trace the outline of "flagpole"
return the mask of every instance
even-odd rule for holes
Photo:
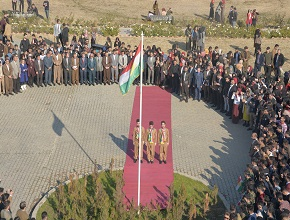
[[[140,186],[141,168],[141,151],[143,151],[142,138],[142,131],[141,133],[142,127],[142,95],[143,77],[143,33],[142,31],[141,38],[141,45],[140,54],[141,58],[140,78],[140,113],[139,118],[140,122],[139,137],[139,148],[138,173],[138,214],[140,214]]]

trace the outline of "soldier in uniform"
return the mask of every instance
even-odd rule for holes
[[[154,127],[154,122],[152,121],[149,122],[149,127],[146,131],[146,139],[147,153],[148,163],[153,163],[154,161],[155,151],[155,147],[157,143],[157,131]]]
[[[140,125],[140,121],[138,118],[136,121],[136,127],[134,127],[133,133],[133,137],[134,153],[134,163],[136,163],[138,159],[139,155],[139,137]],[[143,160],[143,148],[144,142],[145,130],[143,126],[141,129],[141,159],[141,163],[143,163],[142,158]]]
[[[167,150],[169,143],[169,131],[166,127],[166,123],[165,121],[161,121],[161,127],[158,132],[158,143],[160,147],[160,159],[159,163],[161,164],[163,161],[166,165],[167,154]]]

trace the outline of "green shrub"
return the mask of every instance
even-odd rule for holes
[[[233,38],[253,38],[255,29],[260,28],[262,33],[262,37],[271,38],[284,37],[282,38],[290,37],[290,32],[289,28],[290,24],[290,19],[287,20],[283,14],[281,15],[277,14],[273,17],[269,17],[261,15],[259,18],[257,27],[246,28],[245,21],[241,20],[238,20],[236,28],[231,27],[229,23],[222,24],[205,20],[203,19],[183,20],[177,21],[180,26],[171,24],[164,22],[154,23],[146,21],[140,24],[136,23],[131,25],[132,31],[132,35],[137,36],[141,36],[142,30],[146,37],[171,37],[184,36],[184,31],[185,27],[184,24],[191,24],[192,27],[201,25],[206,27],[206,37]],[[98,21],[92,20],[79,19],[75,20],[73,14],[71,14],[67,17],[58,17],[62,23],[68,24],[70,29],[70,33],[80,35],[85,29],[89,31],[97,29],[97,22],[102,35],[107,36],[117,36],[120,30],[120,26],[115,23],[112,23],[112,18],[108,17],[100,18]],[[10,17],[13,32],[18,33],[27,32],[53,34],[53,26],[54,22],[50,23],[49,21],[41,19],[35,16],[26,18],[20,17]],[[129,20],[127,24],[124,20],[123,26],[130,25]]]
[[[100,29],[103,36],[116,36],[118,35],[120,30],[118,29],[120,28],[109,24],[106,25],[102,26]]]
[[[169,197],[167,209],[160,210],[160,206],[153,210],[146,207],[142,207],[140,216],[137,215],[137,209],[131,206],[127,208],[124,203],[124,195],[122,189],[124,185],[122,171],[116,171],[112,172],[108,171],[99,173],[94,171],[92,175],[86,176],[81,179],[75,178],[74,180],[75,175],[70,175],[70,179],[71,183],[67,185],[59,185],[57,189],[38,210],[37,219],[39,219],[42,212],[47,211],[51,219],[91,219],[104,219],[108,220],[113,219],[138,219],[142,220],[153,219],[173,219],[177,220],[190,219],[189,217],[195,216],[199,219],[215,219],[223,214],[225,208],[218,196],[218,188],[215,186],[212,190],[199,182],[178,174],[174,174],[174,182],[169,188]],[[208,207],[206,211],[204,207]]]

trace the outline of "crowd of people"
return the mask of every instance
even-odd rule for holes
[[[159,9],[157,0],[155,0],[153,5],[153,9],[152,11],[148,11],[147,20],[149,21],[153,21],[155,20],[151,18],[154,16],[169,16],[171,17],[173,13],[172,9],[170,7],[166,10],[167,9],[163,7],[160,12],[160,9]],[[171,19],[173,19],[172,17]],[[172,22],[173,24],[173,21]]]
[[[224,0],[220,1],[217,6],[215,10],[215,8],[214,3],[215,5],[215,0],[211,0],[210,3],[210,10],[208,20],[215,21],[219,23],[225,23],[225,7],[226,1]],[[236,27],[238,16],[237,8],[233,6],[231,6],[227,17],[229,22],[232,26],[232,27]]]
[[[283,67],[285,60],[279,45],[267,45],[263,51],[260,30],[256,30],[254,38],[254,51],[252,56],[247,45],[241,50],[229,51],[225,53],[218,46],[205,48],[204,36],[205,32],[203,27],[192,28],[188,26],[185,32],[187,39],[186,52],[181,52],[176,44],[167,54],[159,47],[155,45],[144,47],[143,63],[144,69],[143,73],[144,83],[158,86],[174,94],[182,101],[188,102],[191,98],[198,101],[202,100],[226,115],[237,125],[241,119],[247,130],[252,131],[252,142],[249,153],[251,160],[245,171],[241,199],[238,210],[232,205],[230,212],[225,213],[224,218],[229,220],[242,219],[270,219],[285,220],[290,218],[290,169],[289,165],[290,157],[290,133],[289,129],[290,119],[289,72],[284,72]],[[123,42],[117,37],[114,42],[108,37],[104,47],[94,47],[96,40],[95,32],[89,39],[88,33],[84,33],[78,38],[74,35],[69,42],[69,30],[66,24],[61,25],[60,20],[55,23],[54,30],[55,43],[47,44],[41,36],[31,35],[31,40],[25,32],[19,45],[13,44],[12,39],[5,33],[5,26],[9,24],[7,16],[1,24],[0,53],[0,92],[8,96],[23,92],[28,87],[36,87],[63,85],[67,86],[86,85],[92,86],[118,84],[119,75],[132,59],[137,48]],[[11,219],[10,203],[13,194],[11,190],[4,194],[4,189],[0,188],[1,201],[0,206],[1,218]],[[247,17],[247,25],[256,25],[258,11],[249,11]],[[236,9],[232,6],[228,18],[233,27],[236,25]],[[22,201],[17,216],[21,220],[26,218],[25,211],[26,204]],[[219,21],[223,22],[225,1],[221,1],[218,15]],[[214,19],[213,1],[211,1],[210,19]],[[47,218],[47,213],[43,213],[43,219]],[[139,84],[138,77],[133,84]]]
[[[272,48],[268,47],[262,52],[261,41],[259,45],[255,39],[254,67],[250,65],[252,57],[247,46],[241,52],[237,47],[234,52],[230,51],[225,53],[217,46],[206,49],[200,46],[194,47],[190,46],[187,52],[180,52],[178,45],[174,45],[168,54],[164,53],[161,48],[154,45],[144,48],[144,83],[159,86],[175,94],[182,101],[188,102],[190,98],[199,101],[203,100],[230,117],[233,123],[238,123],[242,118],[244,126],[253,131],[253,141],[250,151],[252,161],[246,169],[240,216],[262,216],[269,219],[273,216],[281,220],[290,210],[289,200],[290,190],[289,186],[290,175],[288,162],[290,153],[288,149],[288,141],[290,134],[287,127],[290,122],[289,75],[288,71],[284,73],[282,69],[285,59],[278,44]],[[24,89],[23,85],[34,86],[50,86],[58,84],[71,85],[86,84],[93,85],[118,83],[118,75],[127,65],[135,54],[136,46],[132,48],[117,38],[113,44],[109,37],[105,44],[105,48],[96,50],[90,46],[89,39],[83,34],[78,40],[74,39],[70,44],[63,42],[64,48],[60,42],[47,45],[41,37],[32,36],[30,41],[25,33],[20,45],[13,45],[8,39],[4,45],[0,38],[0,56],[5,58],[5,63],[1,63],[0,76],[2,92],[7,95],[16,94]],[[231,213],[229,219],[236,219],[237,214]],[[136,78],[135,84],[140,83]]]
[[[202,94],[203,99],[213,107],[226,115],[236,124],[242,119],[247,130],[252,131],[252,142],[249,152],[251,163],[247,165],[242,186],[242,192],[238,210],[232,204],[230,212],[225,212],[224,219],[247,219],[251,220],[260,219],[290,219],[290,169],[289,165],[290,151],[290,133],[289,129],[290,119],[290,94],[289,71],[284,72],[283,68],[285,58],[279,45],[275,44],[272,48],[268,44],[263,50],[260,30],[256,29],[254,36],[254,48],[252,56],[247,45],[241,52],[237,47],[234,52],[230,51],[224,54],[216,45],[213,51],[211,47],[202,51],[202,47],[199,47],[197,52],[190,50],[184,63],[180,64],[181,68],[180,78],[182,94],[188,97],[185,87],[193,88],[189,95],[199,100]],[[185,84],[186,72],[192,73],[189,82]]]
[[[25,1],[23,0],[12,0],[12,12],[14,13],[18,13],[22,14],[27,13],[33,14],[37,16],[39,16],[38,8],[37,8],[36,4],[33,3],[32,0],[27,0],[27,8],[25,11]],[[44,0],[42,6],[43,6],[46,17],[46,19],[49,19],[49,8],[50,8],[49,4],[49,0]]]
[[[211,0],[210,3],[210,10],[208,20],[215,21],[219,23],[225,23],[225,7],[226,1],[224,0],[220,1],[215,9],[215,0]],[[252,9],[249,9],[246,15],[245,23],[247,28],[251,26],[257,27],[256,26],[258,19],[259,12],[255,9],[251,10]],[[229,12],[227,16],[229,24],[233,27],[236,27],[238,19],[238,14],[237,9],[235,6],[231,6]]]
[[[13,191],[8,189],[8,190],[5,191],[4,188],[0,187],[0,219],[3,220],[13,220],[11,219],[18,220],[35,220],[35,218],[30,218],[28,213],[27,212],[27,205],[25,201],[23,201],[19,204],[19,208],[15,214],[15,216],[13,219],[11,208],[10,208],[13,196]],[[41,215],[41,220],[46,220],[48,219],[48,215],[47,212],[43,211]]]
[[[28,39],[28,34],[24,33],[23,38],[19,45],[13,44],[9,38],[0,39],[0,57],[2,58],[0,64],[0,92],[7,96],[17,94],[22,92],[28,87],[39,87],[57,85],[88,85],[93,86],[102,84],[107,85],[118,83],[119,75],[126,67],[133,57],[137,46],[127,45],[117,37],[113,43],[109,37],[103,47],[94,48],[95,42],[95,38],[93,33],[90,40],[87,34],[83,33],[78,40],[74,35],[69,43],[68,38],[69,29],[66,24],[61,25],[58,19],[54,28],[55,43],[47,44],[41,36],[31,35],[31,39]],[[186,53],[181,53],[176,45],[168,55],[164,54],[160,47],[153,46],[144,47],[144,82],[148,84],[161,86],[163,89],[171,87],[175,93],[181,92],[180,85],[180,72],[182,68],[179,63],[185,64],[187,57]],[[192,66],[194,59],[204,59],[201,57],[197,58],[197,52],[191,55]],[[196,48],[203,50],[205,42],[201,41]],[[140,79],[136,79],[134,84],[138,84]],[[204,32],[200,32],[199,36]]]

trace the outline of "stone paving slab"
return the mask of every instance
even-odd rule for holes
[[[30,209],[38,197],[52,186],[56,185],[56,180],[63,180],[71,172],[85,173],[93,170],[95,160],[102,169],[108,168],[111,158],[115,158],[115,168],[123,167],[125,160],[125,152],[127,145],[127,137],[131,116],[134,88],[125,97],[121,96],[118,86],[79,86],[69,87],[61,86],[42,88],[32,88],[25,91],[21,94],[9,97],[0,97],[1,112],[0,117],[0,137],[1,143],[0,148],[1,156],[0,177],[2,181],[1,185],[7,188],[12,188],[15,193],[12,209],[15,214],[21,200],[26,200]]]
[[[126,95],[122,97],[117,84],[112,86],[75,86],[71,87],[59,86],[43,88],[29,88],[21,94],[9,97],[0,96],[1,111],[0,116],[0,145],[1,161],[0,172],[1,186],[14,189],[15,194],[12,205],[12,212],[16,213],[19,203],[25,199],[28,204],[30,210],[41,195],[60,180],[64,180],[72,172],[84,173],[92,171],[95,160],[99,168],[103,169],[108,168],[111,158],[115,158],[115,168],[122,168],[124,165],[135,87]],[[251,135],[240,125],[233,125],[230,121],[214,111],[202,102],[179,103],[177,97],[172,97],[172,117],[173,161],[175,170],[206,181],[211,185],[217,184],[221,192],[229,202],[238,202],[239,196],[235,191],[237,178],[243,171],[249,159],[247,153]]]
[[[192,176],[207,182],[212,186],[218,185],[220,192],[228,202],[237,204],[241,196],[235,190],[237,183],[238,176],[242,175],[249,161],[248,152],[250,141],[250,133],[242,126],[233,124],[227,117],[211,108],[206,103],[190,100],[188,104],[184,102],[180,103],[178,98],[173,97],[172,104],[173,126],[173,153],[174,169],[179,172],[185,173]]]

